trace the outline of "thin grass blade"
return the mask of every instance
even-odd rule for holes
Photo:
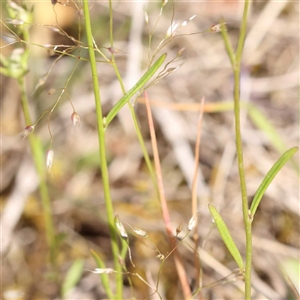
[[[273,180],[274,178],[280,170],[293,155],[298,151],[298,147],[294,147],[285,152],[276,162],[269,171],[258,188],[253,199],[250,209],[252,218],[253,219],[258,206],[266,190]]]
[[[215,222],[222,239],[226,246],[229,251],[239,267],[242,271],[243,273],[244,269],[244,265],[243,260],[237,247],[234,241],[233,240],[231,235],[225,223],[220,215],[216,209],[213,205],[209,204],[209,209],[212,216]]]
[[[141,78],[121,99],[117,102],[108,114],[104,122],[105,126],[109,126],[108,125],[113,119],[124,105],[138,92],[142,89],[145,85],[153,76],[159,68],[163,63],[167,55],[168,54],[164,53],[158,59]]]
[[[286,151],[285,144],[283,140],[278,133],[275,128],[271,123],[259,109],[259,108],[253,105],[248,103],[247,105],[248,107],[248,112],[250,117],[254,124],[266,134],[270,140],[272,144],[280,154]]]
[[[106,292],[109,299],[114,299],[114,295],[111,289],[110,282],[107,274],[103,273],[100,275],[103,286]],[[105,264],[98,254],[97,253],[97,252],[92,249],[91,248],[91,253],[99,269],[104,269],[106,268]]]
[[[61,290],[62,296],[66,296],[69,291],[74,288],[79,281],[81,277],[83,270],[84,262],[82,259],[79,259],[75,260],[69,269],[62,285],[62,292]]]

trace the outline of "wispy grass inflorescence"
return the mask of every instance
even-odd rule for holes
[[[52,165],[53,163],[54,153],[53,148],[52,150],[51,148],[47,150],[46,157],[46,165],[48,172],[51,172]]]
[[[61,298],[67,298],[66,293],[67,288],[72,289],[79,281],[83,270],[98,274],[101,279],[101,288],[109,299],[124,299],[128,295],[123,292],[127,281],[134,299],[135,282],[131,281],[133,276],[146,286],[150,298],[164,299],[166,295],[161,295],[165,263],[172,259],[181,285],[181,298],[190,299],[199,296],[203,288],[207,288],[241,279],[245,281],[245,299],[251,299],[252,237],[252,227],[258,207],[266,190],[279,171],[293,155],[297,151],[296,147],[286,151],[276,162],[262,181],[254,195],[252,203],[248,205],[240,123],[240,70],[250,1],[246,0],[237,50],[233,51],[227,26],[230,22],[220,21],[220,23],[205,27],[203,31],[185,33],[184,29],[197,18],[195,14],[182,20],[175,18],[175,1],[161,0],[156,19],[144,8],[144,24],[148,33],[147,50],[143,51],[147,58],[141,61],[146,70],[133,86],[126,90],[119,68],[119,59],[122,58],[122,67],[129,54],[114,46],[114,18],[113,1],[108,0],[109,20],[105,29],[110,35],[102,46],[102,31],[96,31],[90,17],[93,6],[102,5],[84,0],[82,2],[72,1],[49,0],[52,4],[51,10],[55,17],[55,24],[40,24],[34,22],[32,9],[12,1],[6,1],[8,18],[0,21],[6,32],[1,49],[15,48],[6,56],[1,55],[1,73],[13,79],[17,82],[21,92],[21,102],[24,115],[24,128],[18,136],[19,140],[28,140],[40,182],[40,192],[44,215],[46,236],[49,249],[49,260],[56,284],[61,290]],[[184,63],[185,47],[180,48],[181,38],[203,33],[212,34],[219,33],[223,37],[234,75],[234,101],[204,104],[204,96],[200,103],[192,103],[195,111],[200,112],[194,155],[195,161],[190,206],[189,220],[181,222],[175,229],[173,216],[169,209],[169,203],[164,189],[163,172],[152,112],[152,105],[187,111],[188,103],[163,103],[156,99],[149,101],[146,90],[178,71]],[[103,202],[99,204],[106,208],[106,225],[110,235],[109,256],[101,252],[102,248],[94,245],[98,252],[89,250],[97,268],[84,269],[83,263],[88,263],[85,257],[79,262],[74,261],[68,275],[63,278],[60,273],[59,260],[61,237],[56,234],[47,182],[56,168],[54,157],[57,157],[57,142],[55,118],[59,106],[66,101],[68,106],[69,126],[77,130],[86,118],[75,104],[71,83],[77,81],[76,73],[81,73],[83,63],[91,68],[84,71],[91,77],[95,102],[94,119],[97,130],[99,177]],[[201,236],[200,231],[197,187],[200,156],[200,141],[203,112],[217,112],[234,110],[237,157],[241,185],[242,211],[244,222],[246,245],[245,252],[239,249],[221,215],[213,205],[209,204],[208,208],[213,220],[211,228],[216,226],[227,249],[238,266],[231,274],[208,285],[202,285],[202,269],[201,252],[207,236],[200,247]],[[119,207],[115,205],[110,169],[111,156],[107,144],[115,125],[111,122],[118,117],[121,109],[129,109],[140,146],[151,178],[155,197],[161,208],[165,231],[164,236],[168,243],[168,248],[164,247],[154,239],[152,229],[144,230],[136,226],[121,222],[122,217],[121,212],[115,213]],[[112,67],[123,94],[109,110],[109,105],[103,106],[101,85],[103,80],[99,75],[99,63],[104,63],[107,68]],[[29,83],[25,78],[31,71],[29,58],[33,47],[40,47],[51,60],[47,69]],[[137,240],[150,249],[149,253],[157,268],[157,277],[140,270],[139,256],[135,256],[133,245]],[[134,105],[141,93],[145,93],[144,102],[146,107],[153,157],[149,155],[141,127],[144,122],[139,122]],[[61,6],[71,7],[77,18],[76,32],[74,36],[60,24],[58,10]],[[31,34],[33,26],[35,29],[44,28],[60,38],[52,41],[33,42]],[[57,79],[56,69],[65,57],[72,66],[64,79]],[[185,265],[186,261],[180,249],[184,246],[192,253],[193,263],[193,273]],[[37,119],[32,120],[30,112],[34,106],[29,104],[39,98],[42,92],[46,99],[36,110]],[[164,13],[170,8],[171,15],[168,23],[158,30]],[[43,145],[39,137],[42,120],[48,128]],[[172,55],[165,49],[176,39],[179,50]],[[253,120],[253,106],[247,104],[249,115]],[[176,218],[175,225],[179,223]]]
[[[33,132],[35,127],[34,125],[29,125],[27,126],[26,126],[24,130],[19,134],[19,139],[21,140],[27,138],[27,136]]]

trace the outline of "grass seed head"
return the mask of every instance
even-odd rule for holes
[[[168,0],[162,0],[162,7],[164,7],[168,2]]]
[[[128,239],[128,235],[123,225],[119,219],[118,215],[116,215],[115,218],[115,223],[120,234],[122,238],[127,240]]]
[[[15,26],[13,27],[19,26],[24,24],[24,21],[19,19],[13,19],[7,18],[6,21],[7,24],[11,24]]]
[[[219,24],[215,24],[211,26],[209,30],[210,32],[217,33],[222,31],[222,28],[224,28],[224,30],[227,30],[226,24],[228,23],[221,23]]]
[[[110,268],[95,268],[94,272],[93,270],[92,273],[99,274],[109,274],[116,273],[116,271],[114,269]]]
[[[197,219],[197,215],[195,215],[197,214],[193,215],[188,224],[187,230],[188,229],[190,231],[192,231],[194,228],[196,224]]]
[[[51,149],[50,148],[47,152],[46,157],[46,166],[49,173],[52,167],[54,155],[54,151]]]
[[[182,229],[182,223],[181,223],[177,226],[176,231],[176,235],[179,235],[181,233]]]
[[[164,255],[160,253],[160,255],[159,253],[156,257],[160,260],[162,260],[160,261],[164,260],[165,256]]]
[[[180,49],[177,54],[177,57],[181,57],[184,51],[185,51],[185,47],[184,47]]]
[[[145,21],[148,25],[149,19],[148,14],[144,6],[144,15]]]
[[[33,125],[29,125],[27,126],[26,126],[24,130],[19,134],[19,140],[23,140],[24,139],[30,134],[34,131],[34,127]]]
[[[80,127],[81,123],[80,122],[80,116],[75,112],[73,112],[71,116],[71,118],[74,128],[79,127]]]
[[[134,227],[132,227],[132,230],[139,236],[143,238],[147,238],[148,237],[148,233],[138,228]]]
[[[167,31],[166,37],[164,38],[174,37],[176,33],[176,31],[178,27],[180,24],[179,22],[175,22],[173,21],[171,25],[169,27]]]
[[[195,15],[193,15],[193,16],[189,18],[182,22],[181,27],[184,27],[185,26],[197,16]]]

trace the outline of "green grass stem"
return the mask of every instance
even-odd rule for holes
[[[105,141],[105,130],[103,122],[103,117],[101,105],[101,100],[98,79],[96,64],[96,60],[94,51],[93,38],[89,9],[88,0],[83,0],[85,27],[87,39],[92,76],[93,88],[95,100],[96,112],[97,116],[98,138],[99,144],[100,166],[102,177],[103,186],[109,229],[111,240],[112,251],[114,263],[114,267],[116,271],[116,292],[115,299],[122,299],[123,291],[122,268],[119,261],[119,255],[118,238],[115,226],[114,219],[114,211],[110,191],[109,179],[107,163]]]
[[[50,198],[46,180],[46,170],[45,165],[44,152],[43,147],[40,140],[33,132],[28,137],[31,150],[33,157],[34,163],[38,174],[39,180],[39,189],[41,197],[42,204],[44,216],[45,224],[46,237],[48,245],[50,249],[50,262],[54,269],[56,268],[56,251],[57,253],[55,238],[55,233],[52,216],[52,211]],[[18,80],[19,85],[21,90],[21,99],[22,105],[25,121],[27,125],[32,124],[29,110],[29,106],[26,91],[25,79],[22,75]]]
[[[156,177],[146,146],[142,135],[137,117],[135,112],[134,107],[130,102],[130,97],[127,103],[128,103],[128,107],[130,111],[134,126],[141,149],[148,169],[154,185],[155,185],[156,189],[157,189],[156,181]],[[114,53],[112,53],[111,60],[112,65],[121,87],[124,97],[126,94],[126,90],[124,86],[123,81],[121,76],[117,65],[115,61]],[[112,49],[114,45],[113,30],[113,15],[112,2],[113,1],[109,0],[110,18],[110,46]],[[151,73],[151,76],[155,75],[153,74]],[[108,125],[106,122],[106,126]],[[107,123],[107,118],[106,121]]]
[[[57,245],[55,236],[54,221],[53,223],[51,203],[47,183],[47,179],[43,145],[38,137],[32,132],[28,137],[31,151],[39,180],[39,190],[41,198],[45,224],[45,230],[47,243],[50,251],[49,259],[52,269],[55,281],[58,282],[58,276],[56,259],[57,255]],[[16,74],[20,74],[15,77],[19,85],[21,93],[21,102],[26,125],[32,125],[32,122],[29,107],[29,103],[27,95],[25,79],[25,75],[28,69],[29,49],[26,44],[24,52],[20,57],[17,65],[16,66],[19,70]],[[29,31],[25,29],[21,31],[25,42],[29,43],[30,39]],[[12,78],[14,73],[9,74]]]
[[[234,78],[234,90],[233,94],[234,100],[235,136],[236,134],[236,146],[240,183],[242,202],[242,207],[245,231],[246,239],[246,256],[245,279],[245,297],[247,300],[251,299],[251,279],[252,257],[252,234],[251,219],[249,216],[249,209],[247,195],[247,191],[243,158],[243,152],[241,132],[240,111],[240,80],[241,62],[245,40],[246,34],[247,22],[250,5],[250,0],[245,0],[243,15],[241,23],[240,31],[237,49],[235,54],[227,32],[223,25],[222,34],[227,52],[232,66]]]

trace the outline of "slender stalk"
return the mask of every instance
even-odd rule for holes
[[[237,152],[238,168],[239,172],[242,201],[242,207],[246,238],[246,256],[245,279],[245,296],[246,300],[251,299],[251,276],[252,254],[252,235],[251,220],[249,217],[249,210],[247,196],[247,189],[246,185],[244,165],[243,158],[243,154],[241,133],[240,124],[240,101],[239,97],[240,91],[240,66],[234,72],[234,98],[235,108],[234,107],[235,120],[236,146]]]
[[[128,107],[130,111],[131,115],[133,121],[137,136],[139,142],[143,153],[144,158],[154,185],[157,188],[155,173],[144,141],[140,128],[136,114],[133,106],[129,101],[128,103]],[[114,60],[112,63],[117,77],[120,83],[122,91],[125,96],[126,92],[121,75],[120,74],[117,66]]]
[[[43,210],[45,225],[46,238],[48,246],[50,250],[50,255],[49,260],[54,272],[54,278],[57,283],[59,281],[56,261],[57,253],[57,247],[55,239],[55,232],[53,220],[52,215],[52,211],[50,198],[46,180],[46,171],[44,157],[44,153],[42,145],[40,141],[37,136],[32,132],[28,137],[31,150],[33,157],[34,163],[38,174],[39,180],[39,188]],[[17,78],[21,93],[21,99],[22,107],[26,125],[32,125],[29,107],[29,102],[27,96],[25,77],[22,75]],[[25,51],[21,62],[20,67],[27,71],[28,66],[29,50],[26,44]],[[30,39],[29,31],[23,30],[22,33],[24,40],[28,44]]]
[[[245,297],[247,300],[251,299],[251,279],[252,257],[252,236],[251,219],[249,216],[249,209],[247,195],[247,191],[243,158],[243,152],[240,119],[240,78],[241,62],[245,40],[246,35],[247,21],[250,4],[250,0],[246,0],[245,2],[238,43],[236,53],[234,53],[230,40],[227,33],[223,27],[222,34],[225,45],[225,47],[231,62],[234,75],[234,89],[233,93],[234,101],[235,130],[236,140],[236,147],[241,191],[242,203],[242,207],[246,240],[246,253],[245,276]]]
[[[174,251],[174,261],[177,272],[181,285],[183,291],[184,299],[191,299],[191,291],[188,280],[186,272],[184,268],[182,260],[180,254],[175,246],[174,240],[174,236],[172,232],[171,220],[165,196],[165,193],[163,183],[161,167],[158,152],[157,142],[155,133],[153,120],[150,106],[148,98],[146,91],[145,93],[146,107],[148,118],[149,127],[153,152],[156,173],[157,183],[161,208],[170,245]]]
[[[243,15],[241,24],[240,35],[237,48],[236,55],[236,60],[240,65],[241,57],[242,57],[245,40],[247,27],[247,22],[250,5],[250,0],[245,0]]]
[[[137,136],[141,147],[146,164],[150,173],[150,175],[155,186],[157,190],[157,187],[155,173],[144,141],[136,115],[133,105],[129,102],[128,101],[128,105],[133,121]],[[111,62],[121,87],[122,91],[124,95],[126,94],[126,90],[121,76],[119,70],[115,61],[114,55],[112,52]],[[109,0],[110,18],[110,45],[113,49],[113,20],[112,15],[113,17],[112,8],[112,2],[113,1]]]
[[[98,135],[99,145],[100,165],[102,177],[105,201],[106,205],[106,211],[108,219],[108,222],[111,239],[111,243],[114,263],[114,267],[117,272],[116,275],[116,299],[122,299],[123,288],[122,273],[122,268],[119,262],[119,252],[117,232],[115,227],[114,218],[114,213],[110,191],[109,179],[107,163],[106,157],[105,138],[105,131],[103,121],[103,117],[101,105],[101,101],[99,87],[96,65],[96,62],[93,43],[93,37],[92,33],[90,16],[89,11],[88,0],[83,0],[83,4],[85,20],[85,27],[86,31],[89,54],[91,68],[96,110],[97,117]]]
[[[113,15],[112,2],[113,1],[109,0],[109,5],[110,19],[109,23],[110,33],[110,44],[112,49],[113,49],[114,45],[113,27]],[[112,60],[114,61],[114,53],[112,50]]]
[[[52,216],[52,212],[50,199],[47,185],[46,180],[46,173],[45,166],[44,155],[42,147],[40,140],[36,137],[34,133],[31,133],[28,137],[32,154],[39,179],[39,187],[43,209],[45,223],[45,227],[47,243],[50,249],[50,261],[51,265],[55,268],[56,264],[56,253],[55,234]],[[19,85],[21,90],[21,99],[24,116],[26,124],[28,125],[32,124],[26,91],[26,87],[24,78],[22,75],[18,80]]]
[[[197,199],[197,183],[199,166],[200,148],[201,135],[202,123],[204,108],[204,96],[201,100],[201,105],[199,118],[197,131],[197,135],[195,149],[195,159],[194,172],[192,184],[192,216],[195,216],[197,213],[198,202]],[[198,218],[196,218],[196,224],[194,228],[193,238],[195,247],[194,250],[195,275],[195,289],[198,289],[201,284],[202,279],[201,278],[201,262],[200,258],[198,254],[199,249],[199,241],[198,222]],[[200,294],[201,296],[201,291]]]
[[[244,9],[240,32],[239,40],[235,58],[234,71],[234,106],[235,122],[236,144],[239,174],[242,198],[242,206],[245,230],[246,240],[246,255],[245,278],[245,296],[246,300],[251,299],[251,279],[252,257],[252,234],[251,219],[249,216],[249,209],[247,195],[247,191],[243,158],[243,153],[241,132],[240,123],[240,77],[241,61],[245,40],[248,14],[250,5],[250,1],[246,0],[244,5]]]

